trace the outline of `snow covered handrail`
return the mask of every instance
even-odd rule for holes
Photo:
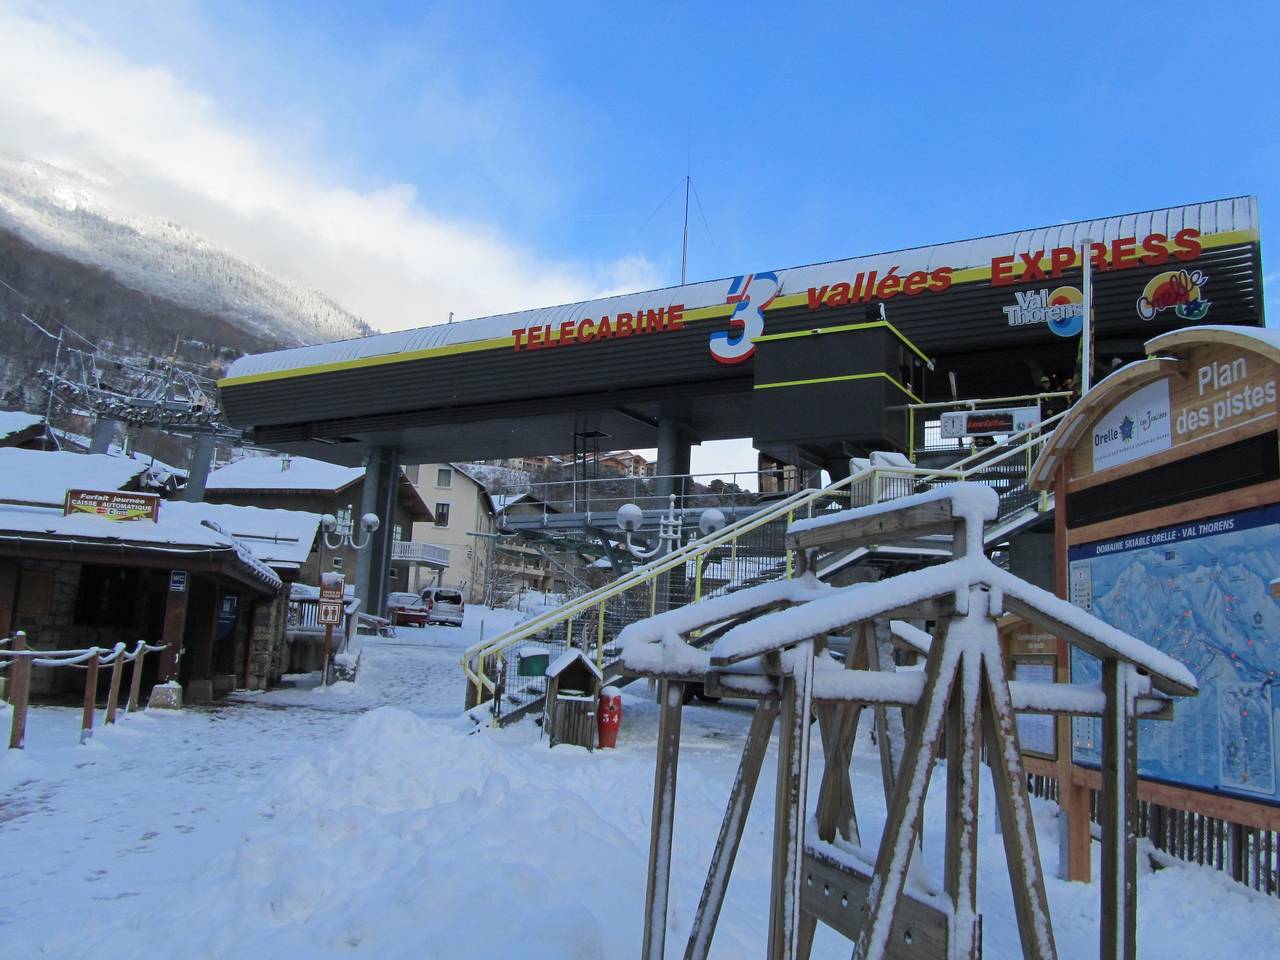
[[[118,642],[110,649],[95,647],[73,650],[27,650],[25,633],[19,632],[13,639],[13,649],[0,649],[0,666],[12,665],[9,700],[13,715],[11,724],[10,749],[20,749],[24,746],[31,671],[32,667],[70,667],[86,671],[86,676],[80,742],[84,744],[92,735],[98,680],[99,666],[111,666],[111,672],[105,722],[115,724],[123,665],[129,662],[134,663],[126,712],[134,712],[139,709],[143,663],[147,653],[163,650],[167,645],[151,645],[140,639],[129,652],[124,642]]]

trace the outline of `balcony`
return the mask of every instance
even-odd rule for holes
[[[423,543],[410,541],[393,541],[391,557],[392,561],[406,561],[425,565],[440,569],[444,569],[449,566],[450,548]]]

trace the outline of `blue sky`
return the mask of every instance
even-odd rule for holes
[[[890,4],[300,3],[206,5],[133,4],[68,8],[106,43],[134,62],[158,64],[215,101],[220,118],[312,167],[317,177],[370,191],[393,182],[416,186],[418,203],[434,214],[484,227],[546,259],[589,262],[644,256],[664,282],[679,277],[680,192],[654,211],[690,168],[710,231],[695,206],[691,219],[690,276],[703,278],[1241,193],[1259,194],[1265,229],[1280,177],[1276,4],[1074,4],[1059,10],[1014,4]]]
[[[109,3],[0,1],[0,149],[93,172],[130,213],[174,219],[253,259],[330,294],[383,330],[669,284],[678,280],[683,176],[690,170],[698,196],[690,215],[689,279],[704,279],[1244,193],[1260,197],[1264,253],[1275,250],[1280,206],[1280,117],[1277,3],[1188,4],[838,4],[360,3],[121,0]],[[1267,265],[1267,294],[1280,292],[1280,260]]]

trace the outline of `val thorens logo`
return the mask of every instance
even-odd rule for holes
[[[1083,296],[1077,288],[1070,286],[1061,286],[1051,291],[1047,288],[1036,290],[1015,292],[1016,303],[1002,308],[1009,326],[1023,326],[1043,323],[1055,334],[1062,337],[1073,337],[1081,331],[1083,324]]]
[[[764,333],[764,312],[780,293],[781,284],[775,272],[762,272],[733,278],[726,294],[726,303],[736,305],[729,319],[729,330],[712,334],[709,339],[709,350],[716,361],[727,364],[736,364],[749,359],[755,351],[754,339]]]

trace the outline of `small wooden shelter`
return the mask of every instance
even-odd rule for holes
[[[581,649],[572,648],[562,654],[546,668],[547,685],[545,726],[549,734],[551,748],[562,742],[593,749],[597,732],[596,717],[603,678],[600,670]]]
[[[857,958],[979,958],[981,923],[977,901],[979,758],[986,737],[1024,957],[1054,958],[1055,947],[1014,716],[1015,710],[1103,717],[1105,725],[1101,957],[1136,957],[1136,720],[1167,715],[1171,696],[1196,693],[1193,675],[1176,661],[997,567],[981,553],[983,522],[995,519],[999,500],[990,488],[959,484],[920,495],[792,525],[787,544],[800,555],[801,580],[764,585],[663,614],[624,631],[624,661],[630,671],[659,680],[660,717],[643,953],[646,960],[663,958],[673,834],[683,683],[702,682],[711,693],[759,699],[685,954],[686,960],[706,958],[775,718],[779,721],[771,909],[766,956],[773,960],[807,958],[819,920],[855,941]],[[1008,610],[1103,661],[1103,682],[1094,686],[1025,682],[1011,690],[999,648],[996,621]],[[877,582],[833,589],[807,576],[818,546],[848,549],[893,539],[951,532],[953,560]],[[877,711],[889,816],[873,864],[861,859],[849,766],[859,714],[867,706]],[[925,798],[944,732],[947,750],[944,897],[926,896],[907,880],[914,850],[920,840]],[[807,837],[811,710],[817,712],[826,764],[817,802],[817,837]],[[891,673],[881,642],[896,638],[928,651],[925,671]],[[855,639],[842,669],[823,651],[830,636]],[[684,640],[698,630],[717,633],[710,652],[695,650]],[[895,751],[887,713],[894,709],[906,718],[900,749]],[[927,639],[894,619],[934,621],[934,635]]]

